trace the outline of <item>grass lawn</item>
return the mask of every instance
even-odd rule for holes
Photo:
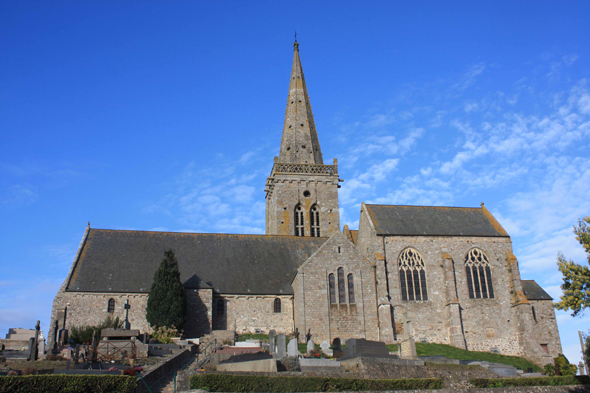
[[[509,356],[485,352],[468,351],[443,344],[434,344],[416,343],[417,356],[444,356],[450,359],[469,360],[485,361],[510,365],[525,371],[529,368],[532,368],[534,372],[541,371],[541,367],[523,358],[515,356]],[[396,353],[398,349],[396,344],[387,345],[390,351]]]
[[[269,342],[269,335],[267,334],[242,334],[241,336],[240,334],[236,341],[245,341],[249,339],[253,339],[260,340],[267,343]]]

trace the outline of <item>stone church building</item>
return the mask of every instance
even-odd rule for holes
[[[512,251],[511,238],[483,204],[475,208],[374,205],[362,203],[358,230],[341,229],[338,194],[340,180],[336,158],[331,164],[324,163],[299,55],[296,41],[280,152],[266,182],[266,235],[252,235],[137,231],[87,228],[70,270],[53,303],[49,346],[55,342],[58,328],[100,323],[108,315],[123,317],[128,312],[131,329],[149,331],[145,310],[154,275],[166,250],[171,248],[176,253],[188,301],[188,319],[183,331],[186,337],[199,337],[213,330],[233,329],[238,333],[275,330],[284,334],[299,330],[301,341],[309,331],[313,340],[363,338],[393,343],[409,335],[419,342],[442,343],[465,349],[524,356],[542,365],[562,351],[551,297],[534,281],[521,279],[517,260]]]

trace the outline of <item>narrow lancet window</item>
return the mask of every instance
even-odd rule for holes
[[[330,302],[331,304],[335,304],[336,303],[335,284],[335,279],[334,274],[330,274],[329,277],[329,288]]]
[[[115,301],[112,297],[108,302],[108,313],[114,313],[115,309]]]
[[[225,306],[224,301],[223,299],[219,299],[217,302],[217,315],[219,316],[223,316],[225,312]]]
[[[399,261],[399,269],[400,285],[402,300],[418,301],[422,300],[424,301],[428,300],[427,286],[424,261],[418,251],[412,248],[407,248],[400,254]]]
[[[337,272],[338,276],[338,285],[339,303],[343,304],[346,303],[346,292],[345,287],[344,272],[343,268],[338,268]]]
[[[473,248],[467,255],[465,262],[466,273],[469,297],[473,299],[492,299],[494,296],[490,265],[487,257],[483,251],[477,248]]]
[[[354,304],[355,303],[354,286],[354,279],[352,274],[348,274],[347,278],[348,280],[348,292],[349,302],[350,304]]]
[[[311,236],[314,237],[320,237],[320,216],[319,212],[320,210],[317,205],[313,205],[310,210],[310,218]]]
[[[281,300],[278,298],[277,297],[274,301],[274,313],[281,313]]]
[[[295,232],[295,236],[304,236],[304,214],[302,206],[298,204],[295,209],[294,216]]]

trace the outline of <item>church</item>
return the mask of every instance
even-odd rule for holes
[[[299,44],[295,42],[287,105],[280,149],[266,183],[266,234],[259,235],[162,232],[87,228],[68,274],[54,299],[48,343],[51,349],[59,329],[99,323],[108,315],[124,318],[127,311],[131,329],[151,331],[145,315],[149,291],[165,250],[172,249],[176,255],[187,296],[188,310],[184,333],[185,337],[200,337],[214,330],[233,330],[237,333],[276,331],[282,333],[301,332],[300,341],[309,333],[314,341],[357,338],[395,343],[408,336],[418,342],[447,344],[464,349],[522,356],[540,364],[547,364],[562,351],[551,297],[534,280],[522,280],[509,235],[482,203],[480,207],[405,206],[362,204],[358,229],[341,228],[338,193],[340,180],[337,160],[324,163],[299,54]]]

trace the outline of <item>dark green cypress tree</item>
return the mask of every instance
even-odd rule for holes
[[[163,327],[174,327],[181,330],[186,320],[186,314],[187,306],[185,290],[180,281],[180,273],[177,261],[173,251],[170,249],[165,252],[164,258],[154,276],[154,280],[150,290],[146,309],[147,313],[146,318],[150,325],[154,328]]]

